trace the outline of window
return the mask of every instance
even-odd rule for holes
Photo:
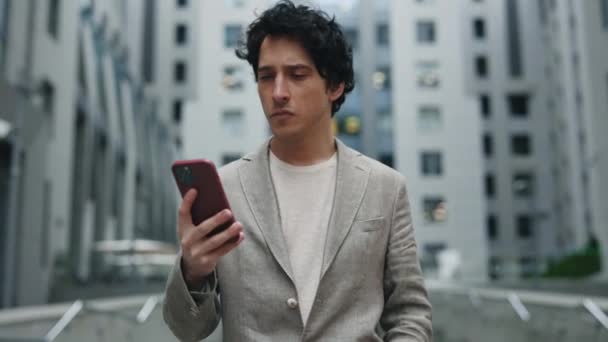
[[[493,154],[493,140],[491,135],[486,133],[483,137],[483,147],[484,153],[486,157],[491,157]]]
[[[477,39],[484,39],[486,35],[485,28],[485,22],[483,18],[475,18],[473,21],[473,36]]]
[[[422,152],[420,155],[421,171],[423,176],[438,176],[442,175],[443,171],[442,162],[442,157],[441,152],[437,151],[430,151],[426,152]]]
[[[417,70],[417,85],[421,88],[429,88],[431,89],[440,87],[440,80],[438,72],[439,65],[437,61],[421,61],[416,64]]]
[[[528,135],[522,134],[516,134],[511,137],[511,151],[513,155],[522,156],[528,156],[531,154],[532,150],[530,138]]]
[[[380,24],[376,27],[376,41],[379,46],[387,46],[389,43],[389,29],[388,24],[384,23]]]
[[[497,217],[494,215],[489,215],[487,218],[487,224],[488,238],[491,240],[496,240],[498,237],[498,224]]]
[[[494,175],[488,173],[485,177],[485,187],[486,195],[488,198],[492,198],[496,195],[495,179]]]
[[[58,33],[59,28],[60,18],[59,19],[60,11],[60,0],[50,0],[48,3],[48,8],[47,27],[47,31],[53,38],[57,39],[59,32]]]
[[[533,237],[532,218],[528,215],[519,215],[516,219],[517,233],[518,237],[522,239],[528,239]]]
[[[380,67],[374,72],[373,77],[373,84],[375,89],[380,90],[385,90],[390,89],[391,85],[390,74],[390,67],[386,66],[382,67]]]
[[[417,42],[425,44],[431,44],[436,41],[435,24],[433,21],[427,20],[417,21],[416,27],[417,37]]]
[[[226,25],[224,29],[224,46],[227,48],[235,48],[238,44],[239,39],[241,38],[242,26],[237,24],[232,24],[230,25]]]
[[[494,280],[499,279],[502,272],[502,262],[501,258],[495,256],[491,256],[489,260],[489,274],[490,278]]]
[[[521,25],[519,19],[518,0],[506,0],[507,29],[509,57],[509,72],[512,77],[521,77],[523,72],[522,55],[521,48],[520,29]]]
[[[475,59],[475,71],[477,76],[481,78],[486,78],[488,75],[488,64],[487,57],[483,56],[477,56]]]
[[[513,175],[512,185],[513,189],[514,195],[520,197],[531,197],[534,193],[534,177],[532,173],[528,172],[518,172]]]
[[[241,158],[241,154],[237,153],[226,153],[222,155],[222,164],[225,165],[229,163],[237,160]]]
[[[547,11],[546,0],[536,0],[538,1],[539,9],[540,22],[541,22],[543,26],[546,26],[547,20]]]
[[[519,117],[521,118],[529,116],[529,100],[528,95],[524,94],[511,94],[507,96],[507,99],[510,113],[512,117]]]
[[[608,0],[598,0],[600,1],[601,11],[602,20],[603,28],[606,30],[608,30]]]
[[[429,132],[436,131],[440,129],[442,125],[441,113],[438,106],[430,105],[425,105],[418,108],[418,126],[420,131],[425,132]]]
[[[428,223],[435,223],[444,222],[447,218],[447,209],[445,200],[441,197],[437,196],[428,196],[423,199],[423,206],[425,222]]]
[[[480,106],[481,112],[484,118],[489,118],[491,115],[491,106],[490,99],[489,95],[485,94],[481,94],[479,98],[480,102]]]
[[[232,137],[236,137],[244,135],[243,112],[237,109],[231,109],[229,110],[225,110],[222,115],[222,125],[225,135]]]
[[[47,80],[41,81],[40,93],[42,101],[42,107],[45,112],[51,115],[53,114],[54,103],[55,99],[55,89],[53,85]]]
[[[184,83],[186,80],[187,75],[186,70],[186,66],[185,62],[176,62],[174,66],[174,81],[177,83]]]
[[[177,124],[181,123],[182,119],[183,103],[184,102],[180,99],[176,100],[174,100],[173,105],[173,119],[176,124]]]
[[[378,160],[382,163],[392,168],[394,167],[394,158],[392,153],[380,153]]]
[[[143,3],[144,8],[143,21],[142,48],[142,58],[141,71],[145,82],[150,83],[154,82],[155,76],[154,72],[155,62],[155,33],[157,25],[156,24],[156,7],[154,2],[147,1]]]
[[[187,41],[187,35],[188,31],[187,30],[187,26],[184,24],[178,24],[175,29],[175,41],[177,45],[184,45]]]
[[[182,8],[188,6],[188,0],[176,0],[176,3],[177,7]]]
[[[432,269],[437,269],[439,266],[439,259],[438,261],[439,254],[447,248],[446,244],[441,242],[437,243],[428,243],[424,245],[423,254],[421,262],[425,268]]]
[[[230,90],[238,90],[243,89],[244,83],[244,78],[245,76],[241,67],[239,66],[225,66],[223,72],[222,85],[225,89]]]
[[[537,274],[536,265],[537,263],[535,258],[531,257],[523,257],[519,259],[520,272],[520,276],[524,278],[529,277],[535,276]]]

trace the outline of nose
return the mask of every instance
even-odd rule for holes
[[[289,101],[290,95],[288,85],[285,78],[281,75],[276,75],[275,80],[272,97],[276,104],[284,104]]]

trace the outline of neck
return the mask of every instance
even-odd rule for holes
[[[301,166],[311,165],[319,163],[329,159],[336,152],[336,147],[334,137],[330,130],[329,134],[324,134],[320,136],[312,136],[283,138],[275,136],[270,140],[270,150],[281,160],[292,165]]]

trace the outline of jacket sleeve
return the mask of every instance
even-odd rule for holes
[[[165,295],[163,305],[163,317],[165,322],[176,337],[181,341],[199,341],[213,333],[219,323],[221,316],[221,308],[219,299],[217,275],[215,271],[204,280],[200,291],[189,291],[184,279],[181,266],[181,252],[169,276],[165,291]]]
[[[410,207],[403,178],[399,177],[396,197],[394,201],[390,232],[385,264],[384,277],[385,306],[381,317],[380,324],[385,332],[384,341],[396,341],[429,342],[433,340],[432,331],[431,306],[425,286],[417,254],[417,249],[412,222]]]

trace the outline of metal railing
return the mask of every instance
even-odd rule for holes
[[[121,312],[122,308],[104,308],[103,305],[96,304],[93,302],[85,302],[81,300],[77,300],[71,304],[67,310],[63,313],[61,317],[48,331],[44,336],[40,337],[0,336],[0,342],[26,341],[37,342],[52,342],[79,316],[87,313],[99,315],[110,315],[114,318],[118,318],[128,322],[134,325],[142,324],[146,322],[156,307],[162,300],[162,296],[153,295],[148,297],[135,316],[128,315]],[[29,318],[30,321],[47,319],[45,317]]]

